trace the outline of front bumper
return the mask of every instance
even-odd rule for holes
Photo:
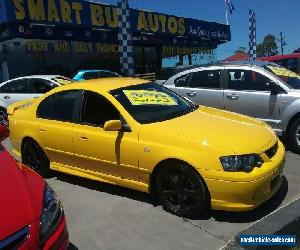
[[[211,196],[211,207],[216,210],[235,211],[247,211],[255,208],[272,197],[279,189],[282,183],[282,177],[285,160],[285,149],[281,142],[279,142],[278,150],[274,157],[267,162],[266,162],[261,166],[261,170],[272,169],[272,172],[270,172],[261,178],[249,181],[233,181],[216,179],[208,178],[204,178]]]

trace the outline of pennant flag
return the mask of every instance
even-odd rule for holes
[[[254,11],[250,9],[249,12],[249,60],[255,60],[256,58],[256,20]]]

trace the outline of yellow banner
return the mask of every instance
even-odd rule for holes
[[[146,90],[123,90],[124,93],[131,103],[133,105],[165,105],[169,106],[178,105],[171,96],[163,92],[152,91]]]
[[[285,68],[278,67],[274,66],[271,66],[267,65],[267,67],[273,71],[276,75],[281,76],[292,77],[300,79],[300,76],[297,74]]]

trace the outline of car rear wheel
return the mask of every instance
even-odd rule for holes
[[[31,140],[27,140],[23,143],[22,148],[22,162],[39,174],[44,177],[45,177],[49,176],[50,172],[50,168],[49,167],[50,163],[48,158],[42,149],[35,141]]]
[[[189,166],[183,163],[178,162],[168,166],[162,167],[158,173],[156,180],[156,186],[158,195],[164,209],[175,215],[183,217],[193,218],[199,215],[207,208],[208,202],[208,193],[204,182],[200,176]]]
[[[290,127],[288,134],[289,140],[289,142],[291,146],[293,151],[296,153],[300,154],[300,117],[294,121]]]
[[[8,126],[7,110],[5,108],[1,107],[0,108],[0,125],[3,125]]]

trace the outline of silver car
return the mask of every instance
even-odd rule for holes
[[[276,131],[278,135],[286,135],[290,144],[295,152],[300,153],[300,76],[276,64],[268,62],[248,61],[238,62],[222,63],[214,65],[208,65],[186,70],[174,75],[164,82],[163,85],[198,104],[227,110],[251,116],[262,120],[267,123]]]

